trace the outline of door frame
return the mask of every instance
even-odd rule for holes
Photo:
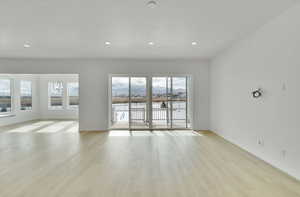
[[[108,130],[179,130],[177,129],[184,130],[191,130],[193,127],[193,103],[194,99],[193,91],[194,93],[193,80],[192,75],[188,74],[132,74],[109,74],[108,77]],[[171,77],[171,82],[173,77],[185,77],[189,80],[186,81],[187,100],[186,105],[186,127],[184,128],[174,128],[172,127],[172,123],[173,121],[171,119],[171,127],[169,128],[153,128],[152,123],[152,78],[155,77],[164,77],[168,78]],[[129,112],[128,128],[112,128],[111,118],[112,114],[112,81],[112,77],[128,77],[129,79]],[[147,116],[149,119],[149,128],[131,128],[130,113],[130,100],[131,78],[135,78],[133,77],[144,77],[146,78],[147,92]],[[190,126],[188,129],[187,125],[188,127],[187,119],[188,121],[188,115],[190,116],[189,120],[190,122]],[[171,110],[171,114],[173,114],[172,109]]]

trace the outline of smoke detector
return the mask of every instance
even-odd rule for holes
[[[157,2],[153,0],[152,0],[147,3],[147,7],[152,8],[158,7],[157,6]]]

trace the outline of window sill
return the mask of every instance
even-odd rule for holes
[[[78,111],[78,108],[67,108],[67,110],[72,111]]]
[[[55,110],[59,111],[64,110],[64,109],[63,105],[62,107],[58,107],[48,106],[48,110],[51,111],[57,111]]]
[[[73,108],[75,109],[71,108],[67,108],[57,109],[53,108],[55,109],[49,108],[48,107],[48,111],[79,111],[79,109]]]
[[[21,113],[33,112],[33,109],[28,110],[30,109],[26,110],[20,110]]]
[[[14,117],[17,115],[11,114],[2,114],[1,116],[0,114],[0,118]]]

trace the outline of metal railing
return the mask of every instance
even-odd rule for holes
[[[168,110],[169,112],[168,108],[153,108],[152,111],[152,120],[168,120]]]
[[[112,122],[123,121],[128,121],[129,119],[129,113],[131,113],[131,120],[136,121],[140,121],[147,122],[147,112],[145,108],[131,108],[131,110],[127,109],[115,109],[113,106],[112,111]],[[170,109],[166,108],[152,108],[152,120],[157,120],[155,121],[162,120],[166,120],[170,119],[167,117],[169,117],[168,113],[170,113]],[[185,120],[185,113],[185,108],[173,108],[173,120]],[[178,117],[181,111],[182,111],[181,117],[182,115],[184,118]]]

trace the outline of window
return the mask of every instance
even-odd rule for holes
[[[9,79],[0,79],[0,113],[10,113],[12,110],[12,95],[11,84],[11,80]]]
[[[52,109],[63,109],[63,82],[61,81],[57,81],[55,82],[49,82],[48,85],[49,104],[49,108]]]
[[[68,108],[71,109],[78,109],[79,103],[79,86],[78,82],[71,82],[73,83],[68,83]]]
[[[31,110],[32,108],[32,83],[33,82],[29,81],[22,80],[20,83],[20,102],[21,110]]]

